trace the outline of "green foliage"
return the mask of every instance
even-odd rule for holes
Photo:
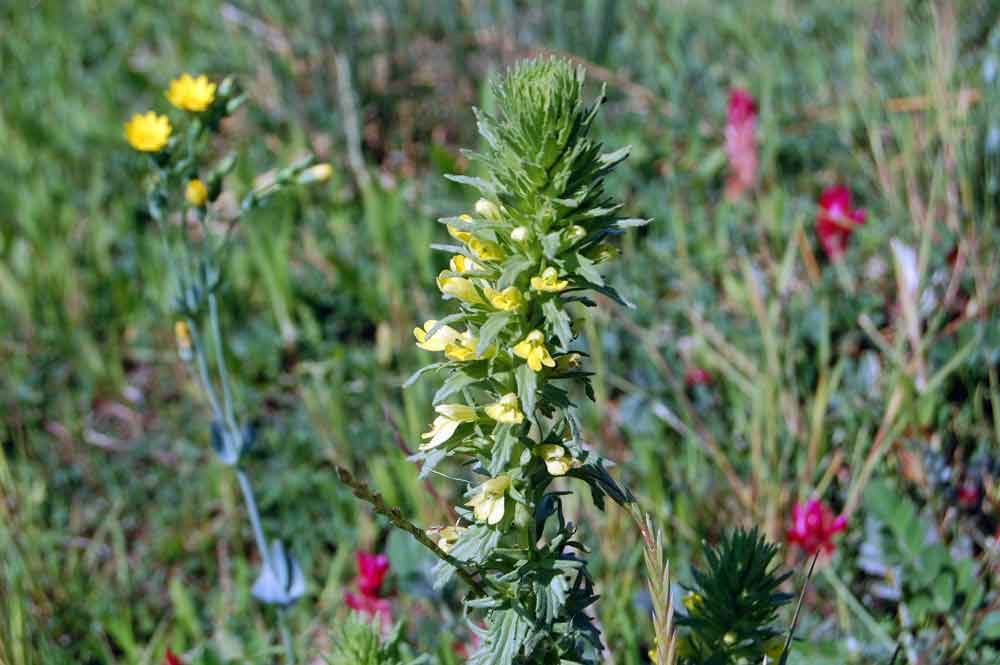
[[[775,625],[778,611],[793,598],[779,590],[780,585],[791,576],[790,572],[778,572],[779,564],[775,559],[779,548],[767,542],[755,527],[752,531],[736,530],[722,538],[718,545],[705,547],[706,568],[692,570],[694,584],[685,600],[686,614],[677,616],[677,624],[690,630],[681,632],[680,663],[690,665],[735,665],[739,663],[760,663],[766,655],[774,660],[781,651],[783,633]]]
[[[402,643],[402,624],[397,624],[388,636],[384,635],[379,617],[366,618],[356,613],[351,613],[335,637],[333,648],[326,661],[330,665],[420,665],[431,662],[427,657],[415,657],[405,654],[406,650]]]

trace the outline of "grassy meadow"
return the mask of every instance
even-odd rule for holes
[[[259,175],[311,152],[334,167],[328,182],[291,188],[239,219],[218,296],[235,396],[259,433],[244,466],[253,479],[265,531],[292,543],[309,588],[287,617],[299,662],[328,663],[347,615],[357,550],[386,553],[390,572],[383,587],[409,651],[441,665],[459,665],[472,641],[454,584],[436,591],[429,582],[433,556],[353,497],[334,469],[344,465],[420,527],[449,523],[462,467],[446,465],[423,481],[409,456],[421,442],[440,380],[429,375],[403,390],[404,381],[433,357],[415,346],[412,329],[448,310],[434,282],[449,256],[430,247],[449,238],[439,219],[471,210],[476,197],[443,174],[478,174],[462,148],[482,148],[471,107],[495,108],[488,81],[521,58],[551,53],[569,57],[586,70],[590,95],[605,85],[607,99],[593,133],[609,150],[631,144],[632,154],[605,184],[630,217],[654,220],[614,240],[622,255],[603,275],[633,308],[604,297],[580,312],[580,347],[589,357],[594,401],[580,396],[583,433],[663,530],[679,607],[703,548],[731,528],[757,526],[778,545],[789,594],[802,590],[811,557],[787,537],[794,505],[815,497],[847,520],[805,590],[789,664],[986,664],[1000,661],[1000,591],[997,587],[1000,486],[1000,4],[986,0],[778,1],[514,0],[267,0],[162,4],[119,0],[40,1],[0,6],[0,536],[0,665],[163,663],[167,648],[185,663],[283,663],[273,611],[250,596],[259,561],[235,477],[215,456],[203,395],[177,356],[166,251],[146,210],[147,161],[124,140],[122,125],[133,113],[168,108],[162,92],[182,72],[235,77],[249,98],[220,131],[238,155],[219,206],[235,207]],[[624,510],[571,497],[565,507],[589,553],[607,664],[642,665],[654,641],[640,535]],[[727,109],[732,89],[749,90],[757,107],[754,182],[738,196],[728,190]],[[847,187],[866,221],[852,228],[841,254],[827,252],[816,229],[822,192],[838,184]]]

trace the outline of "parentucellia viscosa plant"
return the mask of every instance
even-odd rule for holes
[[[277,606],[287,662],[294,662],[294,650],[285,619],[285,609],[305,593],[305,581],[299,565],[278,539],[268,544],[262,528],[251,483],[240,461],[256,437],[249,416],[239,414],[224,351],[224,339],[219,320],[218,293],[223,277],[223,261],[234,227],[242,213],[266,203],[270,197],[288,186],[328,179],[331,168],[328,164],[314,164],[311,156],[279,171],[245,196],[238,210],[225,215],[224,206],[217,204],[227,175],[235,165],[236,153],[230,153],[212,164],[209,147],[220,132],[220,120],[234,112],[245,101],[230,78],[217,85],[204,76],[192,77],[186,74],[172,82],[165,97],[182,113],[176,133],[167,116],[151,112],[134,116],[125,126],[126,139],[133,148],[148,155],[151,172],[147,209],[162,235],[174,285],[173,309],[176,316],[175,331],[180,354],[204,390],[211,413],[211,440],[220,461],[236,472],[261,560],[261,571],[251,592],[260,602]]]
[[[445,298],[457,304],[459,310],[414,330],[419,347],[445,356],[416,374],[439,369],[447,376],[434,398],[436,416],[416,456],[425,475],[447,458],[470,466],[476,477],[458,510],[462,523],[432,531],[440,547],[480,581],[465,603],[481,643],[469,661],[473,665],[598,663],[602,649],[598,631],[586,610],[596,598],[574,525],[564,518],[562,503],[568,484],[553,488],[553,480],[563,477],[584,481],[600,508],[606,495],[625,505],[632,497],[611,479],[600,456],[584,444],[575,410],[578,392],[592,394],[581,351],[575,350],[574,306],[594,306],[587,293],[597,292],[621,301],[597,268],[617,253],[608,240],[626,228],[649,221],[617,218],[618,205],[603,190],[604,177],[628,155],[628,147],[607,154],[589,134],[603,96],[591,105],[584,102],[584,72],[561,59],[537,59],[516,65],[495,86],[496,116],[477,112],[479,131],[486,143],[484,153],[471,155],[482,177],[447,176],[479,191],[474,213],[441,220],[458,243],[434,247],[454,255],[436,281]],[[453,566],[443,561],[435,572],[440,585],[450,577]]]

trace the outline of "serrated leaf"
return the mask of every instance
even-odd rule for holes
[[[492,456],[487,467],[491,476],[497,476],[503,473],[508,466],[512,458],[514,449],[519,440],[518,436],[514,427],[510,425],[502,424],[497,426],[494,430],[493,435],[494,443],[492,451]]]
[[[491,314],[483,325],[479,328],[479,340],[476,351],[478,355],[482,356],[498,335],[506,326],[512,317],[511,312],[502,311]]]
[[[572,321],[565,309],[559,307],[559,303],[557,299],[553,298],[544,302],[542,306],[543,313],[552,330],[558,338],[564,350],[568,349],[573,340],[572,325]]]
[[[497,191],[494,185],[481,178],[463,175],[447,174],[444,177],[449,180],[456,183],[470,186],[475,188],[484,194],[496,194]]]
[[[449,375],[435,394],[431,404],[438,405],[452,395],[476,383],[481,379],[471,376],[460,370],[456,370]]]
[[[526,256],[515,254],[510,257],[504,262],[498,284],[498,290],[502,290],[514,284],[523,273],[535,265],[534,261]]]
[[[586,280],[594,285],[600,286],[604,285],[603,277],[596,267],[595,263],[582,254],[578,253],[576,257],[578,265],[578,271]]]
[[[534,413],[537,401],[537,385],[538,387],[537,374],[525,363],[519,366],[515,371],[515,377],[517,385],[518,396],[523,413],[530,419],[534,419]]]

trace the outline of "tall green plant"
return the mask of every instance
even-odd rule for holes
[[[477,479],[467,487],[458,525],[435,531],[439,546],[479,578],[481,591],[465,599],[466,611],[483,617],[482,627],[474,627],[482,643],[468,661],[474,665],[598,663],[601,646],[599,633],[586,609],[597,599],[574,524],[566,521],[562,506],[568,485],[552,486],[560,476],[585,481],[600,508],[606,496],[625,504],[632,498],[608,476],[602,458],[584,443],[576,413],[577,387],[592,395],[581,352],[575,349],[574,304],[594,306],[588,294],[596,292],[621,301],[597,268],[616,254],[609,238],[649,220],[618,219],[620,205],[604,192],[604,177],[629,154],[628,147],[607,153],[589,135],[603,95],[594,104],[584,101],[584,72],[561,59],[539,59],[519,63],[494,85],[497,114],[475,113],[486,150],[470,156],[483,176],[447,176],[480,192],[474,213],[441,219],[458,244],[435,245],[454,256],[436,281],[445,298],[457,304],[457,311],[414,330],[420,348],[444,354],[444,359],[417,372],[442,371],[446,380],[433,398],[437,415],[416,456],[425,475],[448,457],[470,466]],[[450,578],[453,567],[443,562],[436,571],[438,585]]]

